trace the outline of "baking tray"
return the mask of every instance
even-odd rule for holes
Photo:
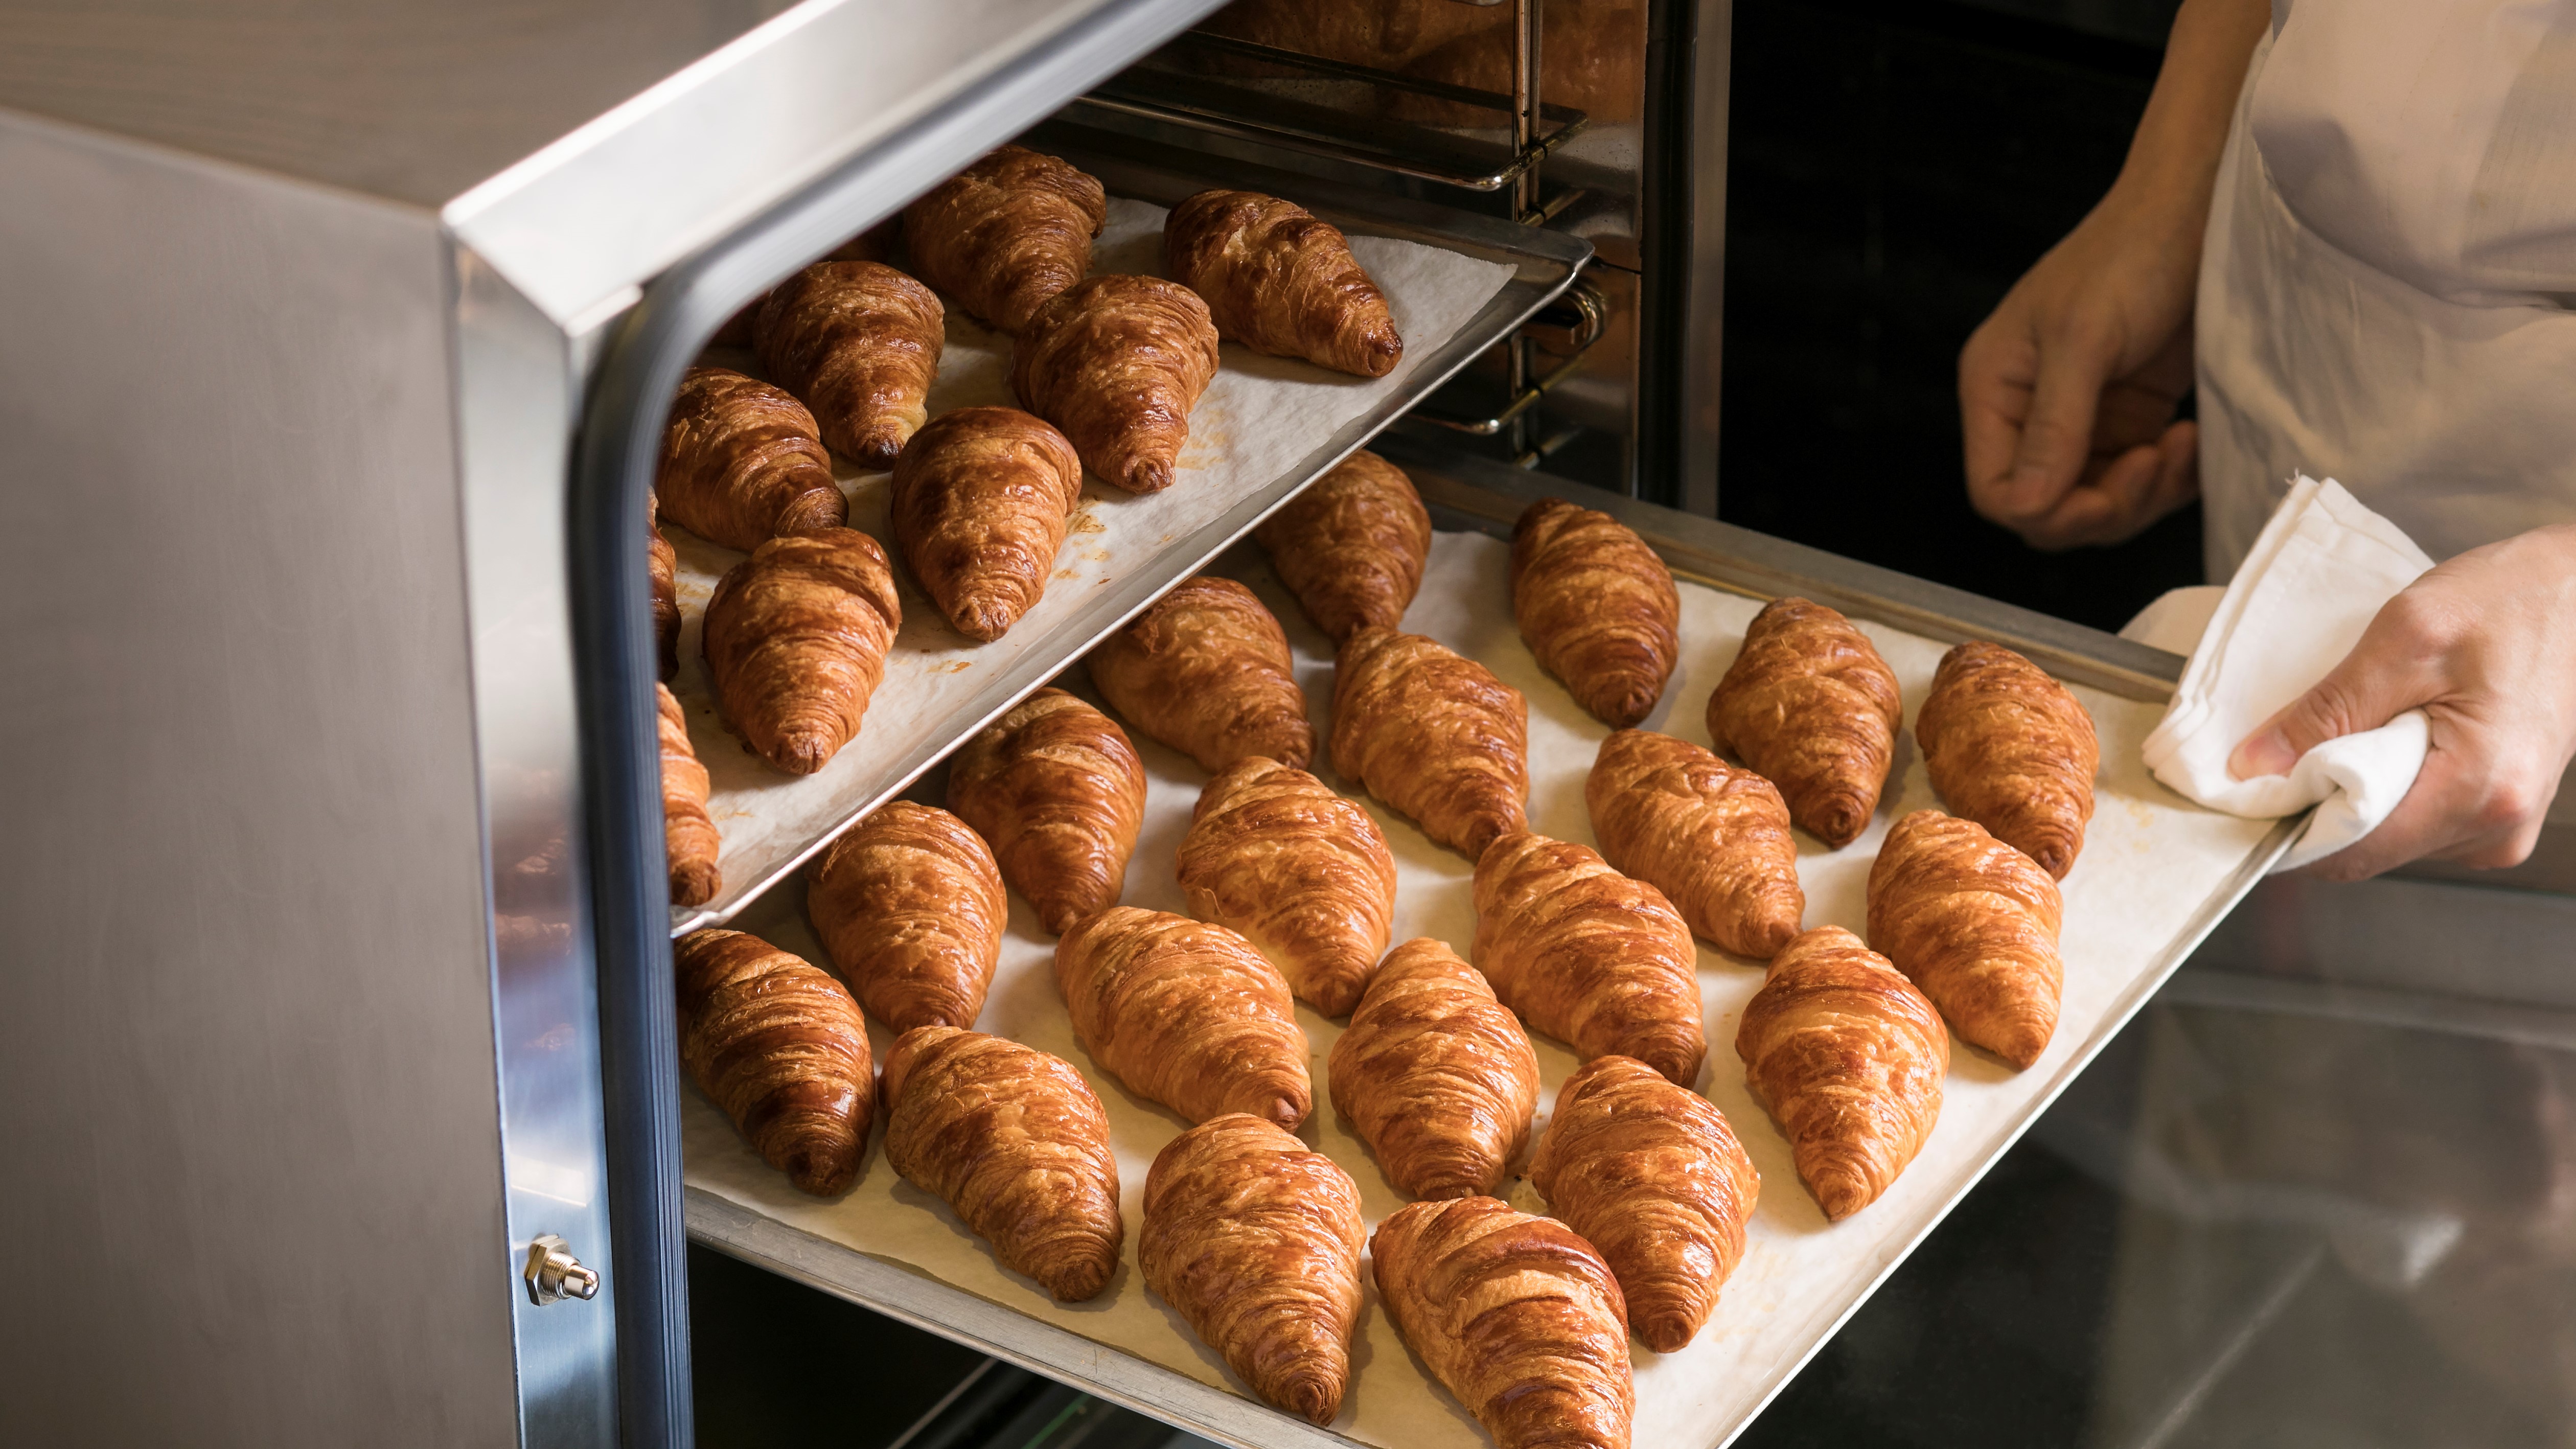
[[[1790,591],[1836,603],[1872,633],[1904,684],[1909,723],[1942,648],[1968,636],[2004,640],[2040,659],[2075,688],[2102,728],[2105,765],[2088,847],[2066,882],[2068,987],[2061,1029],[2047,1054],[2024,1074],[1957,1046],[1942,1116],[1923,1152],[1879,1203],[1829,1226],[1796,1180],[1784,1139],[1747,1095],[1731,1041],[1761,968],[1701,948],[1710,1055],[1699,1087],[1729,1115],[1764,1179],[1747,1255],[1698,1340],[1675,1356],[1636,1349],[1639,1446],[1720,1446],[1732,1439],[1951,1208],[2284,851],[2297,823],[2251,822],[2199,810],[2153,783],[2137,753],[2182,662],[2158,651],[1777,540],[1491,465],[1431,459],[1394,443],[1444,530],[1408,624],[1482,660],[1531,698],[1532,828],[1589,843],[1580,786],[1604,727],[1582,715],[1526,654],[1511,625],[1501,538],[1527,501],[1550,491],[1620,515],[1660,551],[1684,583],[1683,662],[1650,726],[1705,742],[1700,713],[1759,599]],[[1435,1449],[1488,1442],[1400,1343],[1369,1285],[1345,1418],[1321,1430],[1248,1398],[1181,1321],[1144,1290],[1132,1253],[1145,1165],[1184,1123],[1123,1091],[1074,1041],[1047,967],[1052,947],[1015,895],[1002,972],[980,1023],[1075,1062],[1109,1108],[1131,1241],[1117,1279],[1093,1304],[1059,1305],[1005,1270],[933,1199],[900,1181],[874,1145],[859,1184],[838,1202],[802,1198],[754,1157],[711,1103],[683,1088],[686,1221],[694,1238],[752,1262],[1233,1446],[1356,1444]],[[1908,730],[1898,749],[1899,776],[1867,834],[1839,853],[1801,839],[1809,924],[1862,925],[1864,881],[1878,842],[1899,813],[1934,803]],[[1469,863],[1369,801],[1399,860],[1397,940],[1424,933],[1467,945]],[[1179,910],[1171,856],[1205,773],[1175,753],[1140,739],[1152,785],[1126,902]],[[1368,1153],[1337,1125],[1322,1096],[1323,1062],[1340,1029],[1301,1005],[1319,1104],[1303,1135],[1352,1174],[1371,1223],[1402,1204]],[[1288,628],[1318,725],[1330,695],[1330,653],[1248,546],[1217,562],[1266,598]],[[794,951],[817,953],[793,882],[740,922]],[[1576,1058],[1539,1037],[1542,1120]],[[1540,1210],[1524,1181],[1506,1191],[1517,1207]]]

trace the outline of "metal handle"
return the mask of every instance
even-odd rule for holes
[[[523,1275],[531,1302],[541,1307],[568,1298],[589,1301],[596,1297],[602,1280],[596,1271],[582,1264],[571,1253],[565,1240],[557,1235],[544,1233],[531,1242]]]
[[[1469,435],[1489,438],[1502,433],[1558,385],[1572,375],[1588,351],[1606,333],[1609,305],[1606,297],[1588,276],[1578,278],[1558,299],[1533,317],[1523,330],[1504,344],[1516,348],[1530,329],[1562,329],[1569,335],[1574,351],[1548,373],[1518,390],[1501,410],[1483,419],[1459,419],[1416,409],[1408,418]]]

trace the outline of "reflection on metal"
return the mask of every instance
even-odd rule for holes
[[[1606,329],[1607,304],[1598,286],[1589,277],[1581,278],[1558,299],[1505,342],[1514,378],[1525,379],[1533,329],[1561,330],[1573,352],[1535,382],[1520,381],[1507,393],[1511,400],[1496,413],[1480,419],[1460,419],[1421,409],[1410,415],[1413,420],[1472,436],[1493,437],[1514,428],[1526,414],[1550,392],[1577,372],[1586,352],[1602,339]]]
[[[530,1243],[523,1275],[531,1303],[541,1307],[570,1298],[587,1302],[596,1297],[600,1286],[600,1275],[573,1256],[566,1241],[558,1235],[544,1233]]]
[[[2323,1244],[2312,1245],[2283,1270],[2241,1321],[2212,1348],[2205,1364],[2182,1384],[2164,1410],[2127,1449],[2164,1449],[2192,1419],[2263,1334],[2315,1276],[2327,1257]]]

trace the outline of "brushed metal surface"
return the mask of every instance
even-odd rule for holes
[[[1688,269],[1680,294],[1684,319],[1681,355],[1678,505],[1683,512],[1705,518],[1717,517],[1719,497],[1719,445],[1724,301],[1727,155],[1732,48],[1732,0],[1689,0],[1694,14],[1691,111],[1692,145],[1687,203],[1690,211],[1684,261]]]

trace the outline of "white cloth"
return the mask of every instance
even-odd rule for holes
[[[2200,633],[2171,706],[2144,744],[2144,759],[2158,778],[2193,801],[2240,817],[2283,817],[2315,805],[2316,813],[2279,868],[2291,869],[2340,850],[2377,828],[2410,789],[2428,751],[2428,722],[2422,710],[2411,710],[2380,728],[2327,741],[2306,752],[2289,774],[2237,780],[2227,759],[2241,741],[2315,684],[2348,654],[2380,607],[2434,563],[2401,529],[2361,504],[2339,483],[2300,476],[2257,540]],[[2185,620],[2201,598],[2155,604],[2123,633],[2136,637]]]

